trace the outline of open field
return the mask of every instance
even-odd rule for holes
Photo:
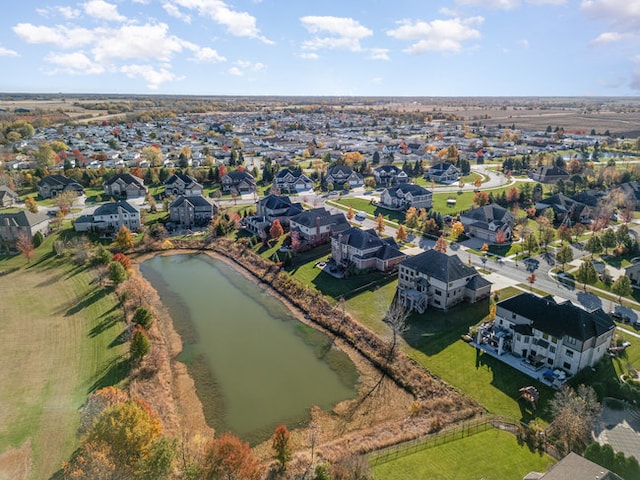
[[[507,432],[493,429],[441,445],[377,466],[372,469],[375,480],[408,480],[419,479],[442,480],[475,480],[482,478],[486,480],[519,479],[531,471],[545,472],[549,466],[555,463],[551,457],[531,451],[526,445],[519,445],[515,436]]]
[[[0,304],[0,342],[2,346],[0,365],[0,479],[46,479],[51,477],[70,456],[77,445],[78,410],[91,391],[121,381],[126,373],[126,348],[116,340],[123,327],[115,298],[96,283],[93,273],[45,255],[28,267],[12,271],[26,262],[22,257],[0,258],[0,294],[3,300]],[[51,252],[49,240],[38,251]]]

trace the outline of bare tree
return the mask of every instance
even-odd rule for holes
[[[577,390],[565,385],[561,390],[556,393],[549,403],[549,408],[554,420],[549,426],[550,435],[556,438],[566,453],[584,446],[591,441],[591,432],[596,418],[601,410],[601,406],[597,399],[595,392],[592,388],[584,385],[579,385]]]
[[[409,328],[407,321],[409,314],[400,300],[396,297],[391,304],[385,316],[384,321],[391,328],[392,334],[392,340],[387,360],[388,362],[392,362],[393,358],[395,355],[399,339]]]
[[[34,251],[35,249],[32,237],[27,233],[23,231],[20,231],[17,236],[16,243],[16,248],[27,260],[29,264],[34,255]]]

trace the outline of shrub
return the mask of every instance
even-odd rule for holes
[[[44,237],[42,233],[40,232],[36,232],[36,233],[33,237],[33,242],[34,248],[36,248],[40,246],[43,242],[44,241]]]
[[[154,316],[152,311],[146,307],[140,307],[136,309],[136,310],[133,316],[132,322],[137,325],[139,325],[145,329],[148,330],[152,324],[154,320]]]

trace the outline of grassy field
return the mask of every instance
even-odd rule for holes
[[[411,480],[418,479],[441,480],[489,480],[520,479],[532,471],[545,472],[555,461],[549,456],[530,451],[526,445],[519,445],[515,436],[509,433],[497,430],[489,430],[463,439],[441,445],[377,466],[372,469],[375,480]]]
[[[123,328],[115,297],[96,284],[93,273],[51,257],[51,242],[49,238],[38,251],[38,257],[24,269],[25,261],[22,257],[0,257],[0,291],[3,300],[0,304],[0,342],[3,346],[0,367],[0,478],[16,466],[3,464],[1,454],[30,442],[30,449],[25,450],[31,465],[29,479],[49,479],[60,467],[62,461],[67,460],[77,446],[78,410],[90,392],[101,387],[118,383],[126,372],[126,347],[115,340]]]

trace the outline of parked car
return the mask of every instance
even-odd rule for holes
[[[355,214],[355,215],[354,219],[360,222],[364,221],[367,217],[365,212],[359,211]]]

